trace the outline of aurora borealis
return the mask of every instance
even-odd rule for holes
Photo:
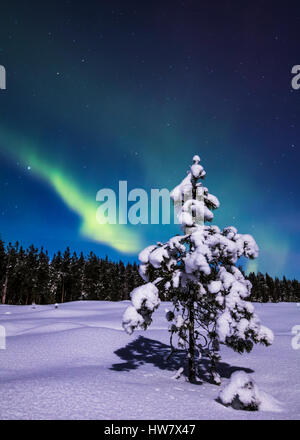
[[[16,158],[24,164],[28,163],[27,170],[48,182],[55,192],[61,198],[65,205],[82,219],[79,232],[84,236],[93,240],[104,243],[122,252],[137,252],[141,245],[135,234],[130,232],[121,225],[112,226],[108,224],[102,224],[100,228],[96,220],[95,211],[95,199],[89,199],[89,193],[83,194],[82,190],[78,186],[67,174],[64,170],[60,169],[53,163],[41,160],[38,155],[39,150],[38,145],[34,151],[31,145],[27,145],[27,141],[20,138],[15,138],[6,134],[1,142],[7,149],[8,156],[15,151],[15,146],[19,145]],[[5,135],[5,131],[3,128],[1,133]]]
[[[291,67],[300,63],[298,46],[300,7],[293,0],[289,7],[268,2],[241,2],[175,1],[148,2],[111,0],[80,3],[76,1],[27,2],[15,1],[1,5],[0,28],[0,65],[6,66],[7,90],[0,90],[0,233],[5,242],[18,240],[23,244],[44,245],[51,253],[67,246],[76,251],[94,251],[100,256],[108,255],[112,259],[134,260],[142,247],[168,238],[179,231],[176,225],[98,225],[95,220],[97,191],[102,188],[118,189],[119,180],[127,180],[129,189],[173,188],[184,176],[194,154],[199,154],[207,174],[205,184],[220,200],[221,206],[215,213],[215,224],[236,226],[240,232],[253,234],[260,248],[260,257],[250,268],[276,275],[300,278],[299,197],[298,193],[300,146],[300,92],[291,89]]]

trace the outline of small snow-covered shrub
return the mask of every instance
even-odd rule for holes
[[[219,398],[222,403],[227,406],[231,406],[235,409],[242,410],[254,411],[259,410],[261,403],[259,392],[258,388],[251,376],[242,371],[237,371],[232,374],[229,383],[223,388],[219,394]]]

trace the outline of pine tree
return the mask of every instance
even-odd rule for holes
[[[272,277],[271,277],[267,272],[265,276],[266,280],[266,284],[268,287],[269,297],[269,301],[271,301],[274,295],[274,290],[275,286],[274,285],[274,281]]]
[[[26,304],[30,304],[37,301],[38,289],[38,249],[32,245],[27,249],[27,254],[25,260],[24,283],[25,284],[24,288],[24,292],[26,292]]]
[[[28,278],[30,275],[28,271],[27,263],[28,251],[26,252],[22,246],[18,247],[18,243],[16,243],[15,248],[16,253],[13,265],[14,266],[11,275],[10,274],[9,290],[10,304],[27,304],[28,284]]]
[[[85,261],[82,251],[78,258],[75,252],[74,252],[71,259],[70,280],[70,292],[69,301],[75,301],[79,300],[82,296],[83,292],[83,279],[84,273]]]
[[[5,303],[5,298],[3,298],[3,293],[5,282],[6,273],[7,263],[7,257],[6,252],[5,245],[0,236],[0,290],[1,302],[4,303]]]
[[[252,286],[251,291],[251,293],[249,297],[249,300],[254,301],[258,301],[258,296],[259,296],[258,292],[257,283],[257,277],[255,273],[254,272],[250,272],[247,278],[250,282]]]
[[[101,299],[102,288],[100,276],[100,265],[98,257],[91,251],[86,262],[84,270],[84,283],[85,299],[92,300],[97,300]]]
[[[199,156],[195,156],[187,176],[173,191],[171,196],[178,211],[178,218],[184,230],[184,235],[172,237],[167,243],[150,246],[139,254],[140,265],[139,272],[146,283],[132,291],[131,296],[132,305],[128,307],[123,316],[123,327],[130,334],[137,328],[145,329],[151,324],[153,312],[159,307],[161,297],[169,290],[173,304],[173,310],[167,312],[166,318],[170,322],[171,346],[176,335],[179,348],[183,348],[188,352],[189,382],[195,382],[197,374],[197,365],[196,356],[205,357],[210,361],[210,375],[213,382],[219,384],[221,379],[216,370],[216,362],[220,360],[219,349],[220,342],[240,353],[252,350],[253,344],[259,342],[269,346],[274,336],[272,332],[260,324],[253,307],[246,299],[251,291],[251,284],[236,266],[239,257],[254,258],[258,256],[258,248],[253,238],[249,235],[240,235],[234,227],[227,227],[221,231],[217,226],[208,226],[204,224],[213,220],[213,211],[219,207],[219,202],[200,181],[205,177],[206,173],[201,165]]]
[[[274,291],[273,300],[274,302],[278,302],[281,301],[281,295],[280,286],[280,282],[278,278],[279,277],[275,277],[274,284]]]
[[[50,296],[52,300],[51,302],[61,302],[62,292],[62,256],[60,251],[58,251],[53,257],[50,264],[50,280],[49,284]]]
[[[281,282],[281,294],[284,301],[288,301],[289,292],[288,289],[288,282],[285,276],[283,276],[283,278]]]
[[[2,298],[2,305],[10,302],[12,296],[13,288],[14,276],[14,272],[16,265],[19,245],[17,241],[14,247],[10,242],[8,245],[6,251],[5,267],[4,280]]]
[[[299,283],[295,278],[292,282],[292,295],[293,301],[299,301],[300,297],[300,285]]]
[[[258,272],[257,277],[257,288],[259,293],[258,297],[260,302],[268,302],[270,297],[270,292],[269,287],[266,280],[265,276],[260,272]]]
[[[37,292],[35,300],[37,304],[47,304],[48,302],[49,283],[50,279],[49,257],[47,251],[45,253],[42,247],[38,256],[37,279]]]

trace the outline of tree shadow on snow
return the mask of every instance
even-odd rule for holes
[[[182,350],[175,351],[170,357],[171,350],[170,346],[159,341],[139,336],[138,338],[128,344],[124,347],[113,352],[124,362],[113,364],[110,369],[117,372],[136,370],[141,366],[147,364],[151,364],[155,367],[164,370],[175,372],[183,366],[184,370],[183,375],[187,376],[188,374],[186,356],[186,352]],[[247,373],[253,373],[253,370],[247,368],[232,366],[224,362],[219,362],[216,369],[222,378],[230,378],[231,374],[236,371],[241,370]],[[203,356],[198,365],[198,378],[204,382],[211,382],[210,378],[209,369],[210,364],[208,359]]]

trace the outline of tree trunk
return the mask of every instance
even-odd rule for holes
[[[6,271],[6,275],[3,291],[2,300],[2,304],[5,304],[6,302],[7,291],[8,281],[8,274]]]
[[[61,301],[63,304],[64,300],[64,279],[63,277],[62,284],[62,294]]]
[[[196,378],[195,357],[195,345],[194,324],[194,302],[192,302],[190,307],[189,314],[189,346],[188,353],[189,375],[189,382],[193,383],[196,382]]]
[[[189,382],[194,383],[196,382],[196,377],[195,354],[195,336],[194,332],[195,330],[194,307],[194,291],[189,292],[192,297],[190,302],[189,317],[190,324],[189,322],[189,348],[188,353],[189,375]],[[197,179],[192,178],[192,197],[195,201],[197,198]],[[192,215],[194,220],[196,220],[196,216],[194,212]],[[185,233],[187,232],[185,229]]]

